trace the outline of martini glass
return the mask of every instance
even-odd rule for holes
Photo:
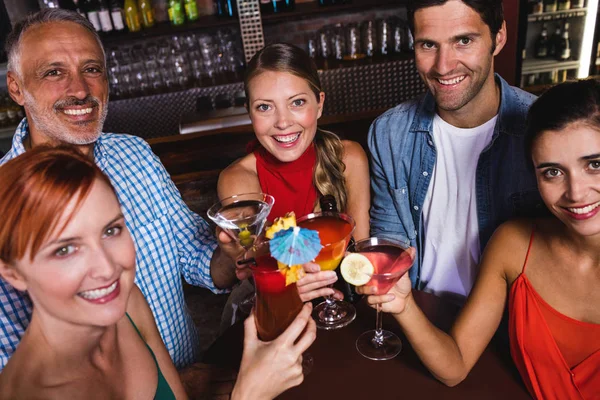
[[[355,243],[352,250],[367,257],[375,269],[366,287],[376,287],[376,295],[385,295],[410,268],[414,261],[416,252],[413,247],[408,248],[393,240],[371,237]],[[399,354],[402,348],[402,343],[399,337],[392,332],[382,329],[381,304],[377,304],[376,329],[367,331],[360,335],[356,342],[357,349],[362,356],[374,360],[388,360]]]
[[[210,207],[207,212],[208,217],[229,235],[234,240],[247,250],[251,249],[262,240],[262,233],[268,216],[274,203],[274,198],[270,195],[262,193],[248,193],[231,196],[217,202]],[[239,302],[238,306],[242,312],[248,314],[254,303],[254,293]]]
[[[207,212],[208,217],[220,227],[233,239],[246,249],[250,249],[260,237],[264,228],[267,218],[274,203],[274,198],[268,194],[260,193],[246,193],[232,196],[217,202],[210,207]]]
[[[336,269],[344,256],[347,247],[355,227],[355,222],[349,215],[333,212],[322,212],[318,213],[312,213],[297,219],[297,225],[304,228],[318,231],[322,247],[314,262],[318,264],[323,271]],[[351,304],[344,301],[335,300],[332,296],[326,296],[325,301],[316,306],[314,310],[316,317],[316,324],[318,328],[329,330],[341,328],[352,322],[356,316],[356,310]]]

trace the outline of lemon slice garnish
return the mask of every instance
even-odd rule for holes
[[[340,266],[340,271],[345,281],[355,286],[361,286],[367,284],[370,280],[374,272],[374,267],[367,257],[359,253],[351,253],[344,258]]]

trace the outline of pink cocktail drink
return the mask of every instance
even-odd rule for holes
[[[377,288],[376,295],[382,295],[388,293],[403,275],[409,270],[413,263],[416,255],[416,248],[408,248],[397,242],[384,238],[372,237],[356,242],[353,247],[353,251],[366,257],[373,266],[373,273],[366,285]],[[381,304],[377,304],[376,329],[365,332],[357,338],[356,347],[360,354],[367,358],[374,360],[388,360],[399,354],[402,348],[401,340],[394,333],[382,329]]]
[[[374,272],[366,286],[375,287],[377,288],[376,294],[386,294],[396,283],[410,268],[414,259],[412,255],[406,250],[398,246],[386,245],[379,245],[371,249],[367,247],[359,252],[368,258],[374,268]]]

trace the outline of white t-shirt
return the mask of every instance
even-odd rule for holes
[[[421,280],[425,285],[425,290],[441,296],[448,297],[458,302],[463,302],[471,289],[477,274],[477,267],[481,256],[480,252],[479,231],[477,215],[476,188],[476,169],[480,154],[491,141],[497,116],[477,127],[469,129],[463,129],[452,126],[436,114],[433,123],[433,138],[436,145],[437,156],[430,183],[423,207],[424,244]]]

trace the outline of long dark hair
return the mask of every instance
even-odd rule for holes
[[[308,83],[318,102],[322,91],[320,80],[315,63],[301,48],[285,43],[275,43],[267,46],[255,54],[248,64],[244,83],[246,98],[249,99],[249,82],[255,77],[266,71],[290,73],[303,79]],[[344,147],[339,137],[335,134],[318,128],[314,140],[316,155],[316,163],[313,178],[313,182],[316,188],[321,195],[329,194],[334,196],[340,211],[345,211],[347,204],[347,197],[346,184],[344,176],[345,166],[343,160]]]
[[[549,131],[558,131],[563,129],[571,123],[580,122],[588,124],[596,129],[600,130],[600,83],[593,79],[589,79],[562,83],[551,88],[535,101],[529,110],[527,121],[526,143],[528,154],[531,154],[532,145],[542,132]]]

